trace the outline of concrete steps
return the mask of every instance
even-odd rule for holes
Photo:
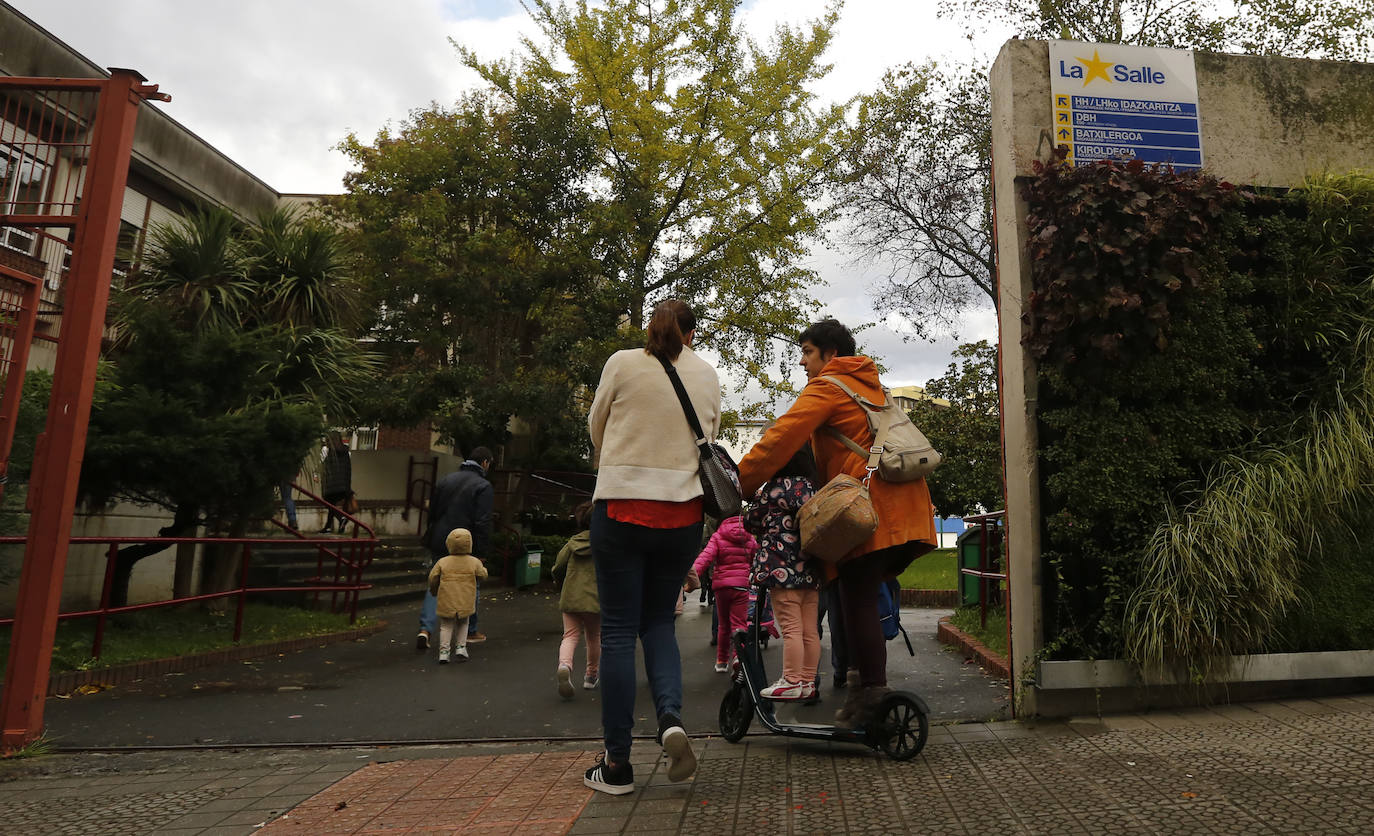
[[[379,538],[372,562],[363,572],[362,581],[373,585],[359,594],[359,610],[375,609],[406,601],[414,601],[418,609],[431,562],[427,550],[418,545],[415,537]],[[276,586],[309,585],[319,569],[317,546],[285,546],[262,550],[254,556],[249,572],[249,584],[253,586]],[[295,605],[329,607],[333,593],[295,592],[261,593],[256,599]],[[331,559],[325,558],[323,580],[333,581],[336,563]],[[347,557],[349,548],[341,541],[338,550]]]

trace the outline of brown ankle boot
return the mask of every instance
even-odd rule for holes
[[[861,680],[858,670],[849,670],[846,675],[846,698],[841,708],[835,712],[835,726],[843,728],[855,728],[851,725],[842,725],[851,721],[858,710],[862,696]]]
[[[835,725],[837,728],[852,729],[859,729],[867,726],[874,712],[885,696],[892,691],[887,685],[859,687],[857,683],[851,682],[849,686],[851,698],[857,693],[858,697],[851,712],[846,717],[842,718],[837,714]],[[849,708],[850,704],[847,700],[845,708]]]

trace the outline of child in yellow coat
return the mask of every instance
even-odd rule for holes
[[[467,529],[458,528],[451,531],[445,540],[449,554],[435,563],[428,577],[429,590],[437,599],[437,614],[440,622],[439,663],[446,664],[450,658],[450,647],[454,647],[453,653],[460,662],[470,658],[466,646],[469,616],[475,611],[478,578],[487,579],[488,573],[481,561],[472,555],[472,535]]]

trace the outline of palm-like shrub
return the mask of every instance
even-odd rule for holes
[[[337,231],[289,212],[268,213],[256,224],[243,224],[225,209],[202,210],[151,232],[139,273],[114,298],[116,332],[109,395],[95,405],[82,477],[83,495],[95,502],[117,499],[162,506],[173,513],[173,523],[158,532],[163,536],[186,535],[202,524],[212,531],[241,534],[250,520],[271,510],[279,481],[293,474],[310,446],[318,442],[327,418],[334,424],[349,421],[357,392],[372,374],[372,362],[346,327],[353,321],[351,282]],[[124,548],[116,562],[115,601],[122,601],[133,564],[164,546],[153,544]],[[233,564],[212,555],[202,581],[209,588],[224,588]]]

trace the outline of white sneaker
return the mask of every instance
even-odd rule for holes
[[[438,656],[438,662],[441,664],[447,664],[450,659],[450,649],[446,647],[440,649]]]
[[[697,761],[688,736],[676,718],[665,718],[660,737],[663,750],[670,760],[667,774],[670,781],[679,782],[691,777],[695,772]]]
[[[776,683],[760,690],[760,697],[772,700],[801,700],[806,698],[810,683],[793,683],[781,677]]]
[[[571,669],[566,666],[559,666],[557,670],[558,691],[561,697],[566,700],[572,699],[575,693],[571,680]]]
[[[714,667],[715,673],[726,673],[729,669],[728,665],[723,662],[716,662]]]
[[[454,654],[459,661],[469,661],[469,654],[465,645],[458,645]]]
[[[586,690],[593,690],[597,688],[599,681],[599,677],[596,675],[589,675],[584,676],[583,688]]]

